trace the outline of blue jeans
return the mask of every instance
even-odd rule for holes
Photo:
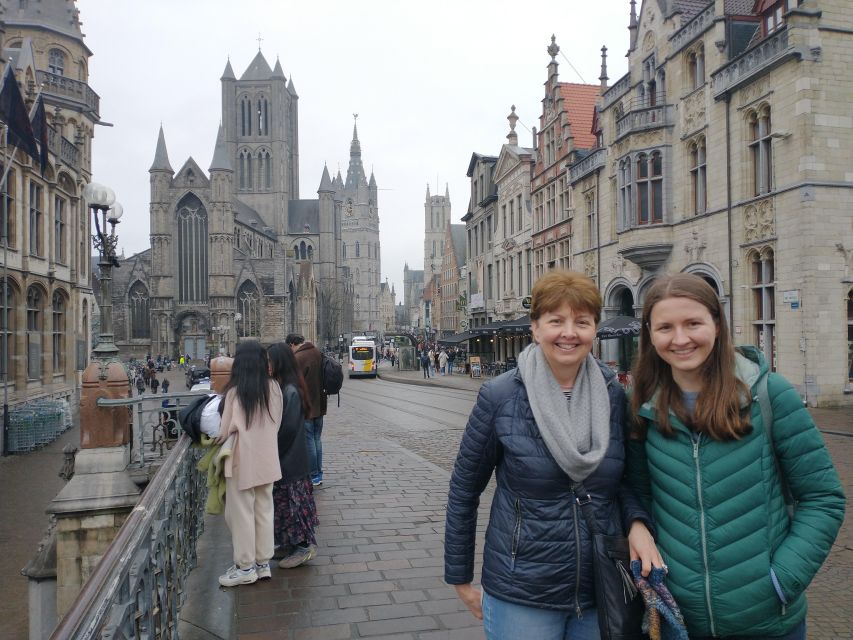
[[[805,619],[803,621],[786,634],[779,636],[729,636],[725,637],[725,640],[806,640],[806,623]],[[690,640],[712,640],[711,637],[705,638],[693,638]],[[713,640],[721,640],[719,638]]]
[[[322,467],[322,446],[321,437],[323,425],[323,415],[313,419],[308,419],[304,421],[306,436],[307,451],[311,470],[311,480],[322,480],[323,476]]]
[[[583,617],[578,618],[575,611],[561,611],[525,606],[501,600],[490,595],[484,591],[482,606],[485,635],[488,640],[519,640],[519,638],[529,638],[539,640],[599,640],[600,636],[596,609],[583,611]]]

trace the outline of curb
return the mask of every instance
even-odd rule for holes
[[[431,382],[432,378],[428,381],[425,379],[420,379],[416,378],[412,379],[395,376],[393,375],[389,376],[381,372],[377,372],[377,377],[386,381],[396,383],[401,383],[425,387],[434,387],[450,389],[477,392],[473,389],[469,389],[455,385],[447,384],[442,381]]]

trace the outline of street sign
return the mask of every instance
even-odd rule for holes
[[[522,307],[525,309],[530,309],[532,304],[532,298],[531,296],[527,296],[522,299]]]

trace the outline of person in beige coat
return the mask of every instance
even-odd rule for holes
[[[224,390],[224,406],[218,439],[222,444],[231,441],[232,455],[226,461],[224,472],[226,485],[225,518],[232,537],[234,563],[219,579],[220,585],[228,587],[251,583],[272,577],[269,562],[274,552],[274,513],[272,493],[273,483],[282,477],[277,452],[277,435],[282,416],[283,403],[280,385],[270,378],[267,353],[257,341],[239,343],[233,362],[230,379]]]

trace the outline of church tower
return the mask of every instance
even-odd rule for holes
[[[221,77],[224,138],[234,172],[235,191],[238,198],[258,212],[266,225],[283,241],[287,233],[288,200],[299,200],[298,149],[298,98],[292,80],[288,83],[279,60],[271,70],[260,49],[241,77],[237,80],[229,61]]]
[[[427,185],[425,204],[424,272],[424,282],[428,282],[435,275],[441,273],[442,263],[442,251],[445,239],[446,227],[450,223],[451,207],[449,193],[449,188],[446,184],[445,196],[431,196],[429,186]]]
[[[357,333],[367,331],[381,331],[380,305],[380,283],[381,271],[378,202],[378,188],[373,172],[367,181],[362,161],[360,143],[356,124],[354,124],[350,153],[350,159],[345,181],[336,196],[342,201],[342,254],[344,265],[349,267],[353,284],[353,331]],[[339,184],[337,178],[334,184]]]

